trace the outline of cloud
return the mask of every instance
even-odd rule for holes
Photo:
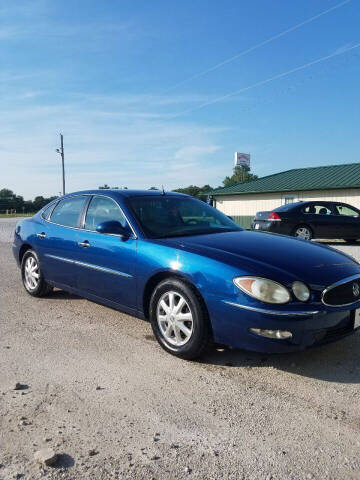
[[[144,105],[144,96],[124,95],[113,98],[89,98],[85,96],[77,101],[61,104],[39,103],[29,89],[28,98],[14,98],[0,116],[0,151],[1,187],[8,187],[30,199],[37,194],[50,195],[57,194],[60,188],[60,159],[55,151],[59,141],[58,132],[64,133],[68,191],[89,188],[96,188],[104,182],[118,187],[147,188],[152,185],[164,185],[170,189],[196,182],[203,183],[214,181],[220,176],[223,168],[215,157],[221,148],[220,141],[224,128],[211,125],[202,125],[191,122],[173,121],[151,114],[151,109],[157,105],[171,105],[178,102],[179,98],[152,98],[152,104],[145,116],[137,115],[133,108]],[[121,115],[116,113],[121,103]]]
[[[190,156],[193,157],[203,156],[205,154],[210,154],[218,150],[220,147],[215,145],[201,146],[195,145],[191,145],[193,146],[189,146],[181,148],[175,155],[175,159],[181,160]]]
[[[0,42],[17,45],[26,41],[33,45],[39,44],[43,47],[54,46],[59,50],[69,47],[74,51],[87,49],[92,51],[101,49],[109,39],[126,48],[127,44],[141,38],[145,35],[145,30],[138,27],[134,21],[125,18],[121,21],[116,21],[106,16],[87,21],[81,17],[67,17],[61,9],[61,4],[44,0],[36,0],[28,1],[18,0],[14,2],[3,0],[0,9],[1,24],[0,29]]]
[[[13,25],[5,26],[0,28],[0,40],[21,40],[29,38],[39,40],[39,37],[44,37],[56,39],[61,38],[82,37],[88,41],[92,42],[107,35],[118,35],[125,32],[130,35],[133,25],[130,23],[117,24],[107,23],[89,23],[85,25],[67,25],[56,22],[37,22],[34,24],[28,24],[24,25],[20,23]]]
[[[56,16],[54,2],[43,0],[9,2],[4,0],[0,7],[2,22],[0,29],[0,44],[7,62],[0,73],[0,155],[1,187],[8,187],[27,198],[37,195],[56,195],[61,187],[61,162],[55,150],[59,145],[59,132],[64,133],[67,182],[67,191],[98,187],[102,183],[122,187],[145,188],[164,185],[168,190],[194,183],[218,183],[223,174],[223,167],[217,157],[221,152],[222,136],[225,130],[210,120],[208,124],[187,119],[174,119],[175,112],[210,101],[214,97],[202,93],[172,94],[130,93],[120,86],[118,91],[109,94],[89,93],[84,67],[74,61],[74,48],[81,52],[80,62],[91,49],[109,48],[109,38],[117,42],[116,51],[134,54],[137,48],[144,48],[146,31],[129,18],[115,24],[112,19],[101,17],[96,22],[72,21],[65,24],[61,16]],[[67,50],[66,55],[55,55],[53,50],[47,51],[48,45]],[[27,52],[35,53],[40,60],[38,65],[26,58]],[[96,85],[93,89],[99,91],[102,86]]]

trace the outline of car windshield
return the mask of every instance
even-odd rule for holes
[[[218,233],[223,232],[238,231],[242,230],[229,218],[214,208],[199,200],[193,198],[167,195],[152,196],[133,197],[129,199],[130,206],[134,214],[146,235],[152,238],[159,238],[194,235]]]

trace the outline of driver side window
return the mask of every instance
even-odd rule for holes
[[[337,214],[342,215],[354,217],[358,217],[359,216],[358,212],[354,210],[346,205],[335,205],[335,210]]]
[[[96,227],[101,223],[108,221],[119,221],[124,228],[127,224],[127,221],[120,208],[113,200],[107,197],[99,196],[94,196],[91,201],[87,211],[85,225],[86,230],[96,231]]]

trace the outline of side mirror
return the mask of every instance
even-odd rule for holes
[[[120,222],[116,221],[105,221],[96,226],[96,230],[98,233],[107,234],[114,234],[121,235],[125,237],[129,237],[130,235],[129,230],[125,227],[122,226]]]

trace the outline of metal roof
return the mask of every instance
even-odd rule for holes
[[[312,190],[345,189],[352,188],[360,188],[360,163],[347,164],[293,169],[263,177],[258,179],[236,184],[228,187],[218,188],[205,193],[211,195],[232,195],[258,193],[285,192]]]

